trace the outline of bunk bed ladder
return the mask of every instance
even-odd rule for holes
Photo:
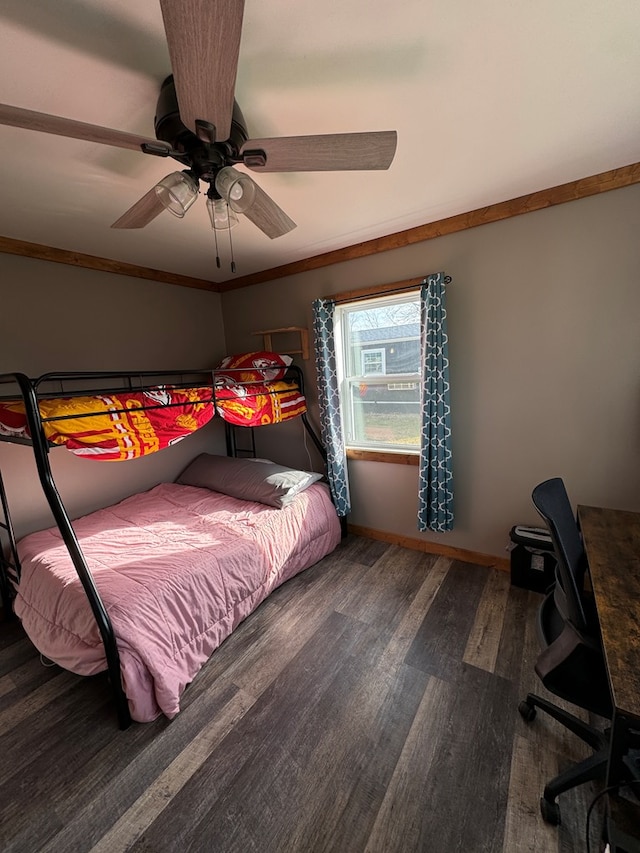
[[[228,456],[236,457],[240,454],[247,455],[253,458],[256,458],[256,448],[254,427],[240,427],[225,421],[225,428],[226,448]],[[243,430],[242,434],[245,438],[249,436],[250,447],[242,447],[238,446],[236,434],[236,429]]]
[[[112,623],[96,586],[68,515],[54,482],[49,461],[49,448],[42,425],[36,392],[30,378],[17,372],[14,376],[22,394],[38,472],[42,487],[55,520],[87,596],[103,642],[107,661],[109,678],[116,706],[119,725],[121,729],[125,729],[132,723],[127,698],[123,690],[119,655]]]
[[[225,421],[226,452],[228,456],[236,457],[240,454],[245,454],[255,458],[256,454],[256,447],[254,427],[240,427]],[[301,419],[307,432],[315,445],[326,465],[327,457],[326,450],[309,421],[306,413],[302,413]],[[238,445],[236,433],[236,429],[241,429],[244,437],[250,436],[250,447],[242,447]]]
[[[4,617],[8,619],[12,612],[11,603],[13,597],[11,581],[18,582],[20,577],[20,564],[16,546],[16,542],[3,480],[1,472],[0,473],[0,500],[3,520],[0,520],[0,528],[3,532],[0,536],[0,605],[4,610]],[[5,551],[5,541],[7,547]]]

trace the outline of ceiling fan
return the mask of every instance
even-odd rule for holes
[[[157,104],[155,119],[155,139],[0,103],[0,124],[14,126],[174,158],[187,169],[169,174],[147,192],[110,227],[131,229],[144,227],[166,209],[181,218],[197,198],[201,181],[207,184],[207,205],[213,229],[231,228],[240,212],[271,239],[284,235],[297,225],[247,174],[234,168],[240,164],[255,172],[369,170],[389,168],[395,153],[397,138],[396,131],[365,132],[249,139],[242,114],[234,96],[245,0],[160,0],[172,71],[162,85]]]

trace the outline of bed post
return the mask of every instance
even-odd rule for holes
[[[226,448],[227,456],[232,457],[236,457],[236,450],[235,433],[231,425],[228,421],[225,421],[225,432]]]
[[[301,415],[301,417],[305,428],[312,439],[322,458],[325,464],[327,463],[327,453],[325,448],[309,421],[306,412]]]
[[[19,582],[20,572],[20,565],[17,552],[15,536],[2,476],[0,471],[0,502],[4,519],[0,524],[0,528],[5,531],[10,556],[5,556],[3,537],[0,535],[0,605],[4,610],[4,618],[8,619],[12,614],[11,606],[12,596],[12,590],[10,582],[10,576]]]
[[[108,666],[108,672],[115,701],[120,728],[125,729],[130,725],[131,719],[127,699],[122,686],[120,660],[112,624],[89,569],[70,520],[54,482],[49,462],[49,448],[42,426],[36,392],[30,379],[25,374],[15,373],[16,380],[22,392],[39,478],[52,513],[65,543],[88,599],[102,638]]]

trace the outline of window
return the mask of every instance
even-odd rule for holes
[[[390,390],[412,390],[417,388],[417,383],[402,382],[404,383],[389,383],[386,387]]]
[[[418,291],[393,296],[362,300],[336,306],[335,326],[339,384],[346,445],[348,449],[413,452],[418,453],[420,445],[420,309]]]
[[[384,374],[385,370],[385,353],[384,349],[366,349],[361,352],[362,374],[366,376],[373,374]]]

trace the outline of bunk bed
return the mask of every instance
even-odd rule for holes
[[[307,419],[302,372],[287,362],[275,365],[253,360],[249,369],[241,358],[224,361],[219,370],[46,374],[33,380],[22,374],[0,374],[0,440],[29,444],[33,449],[39,478],[57,527],[31,534],[16,542],[4,485],[0,475],[0,501],[4,517],[0,569],[1,592],[5,603],[10,602],[40,653],[73,672],[90,675],[107,669],[121,727],[178,713],[182,693],[218,645],[273,589],[331,552],[339,542],[342,528],[321,475],[238,455],[234,426],[272,424],[298,416],[322,455],[322,444]],[[111,461],[129,459],[165,448],[199,428],[217,415],[225,421],[228,457],[201,453],[176,479],[71,522],[56,487],[49,462],[49,449],[61,444],[86,459]]]

